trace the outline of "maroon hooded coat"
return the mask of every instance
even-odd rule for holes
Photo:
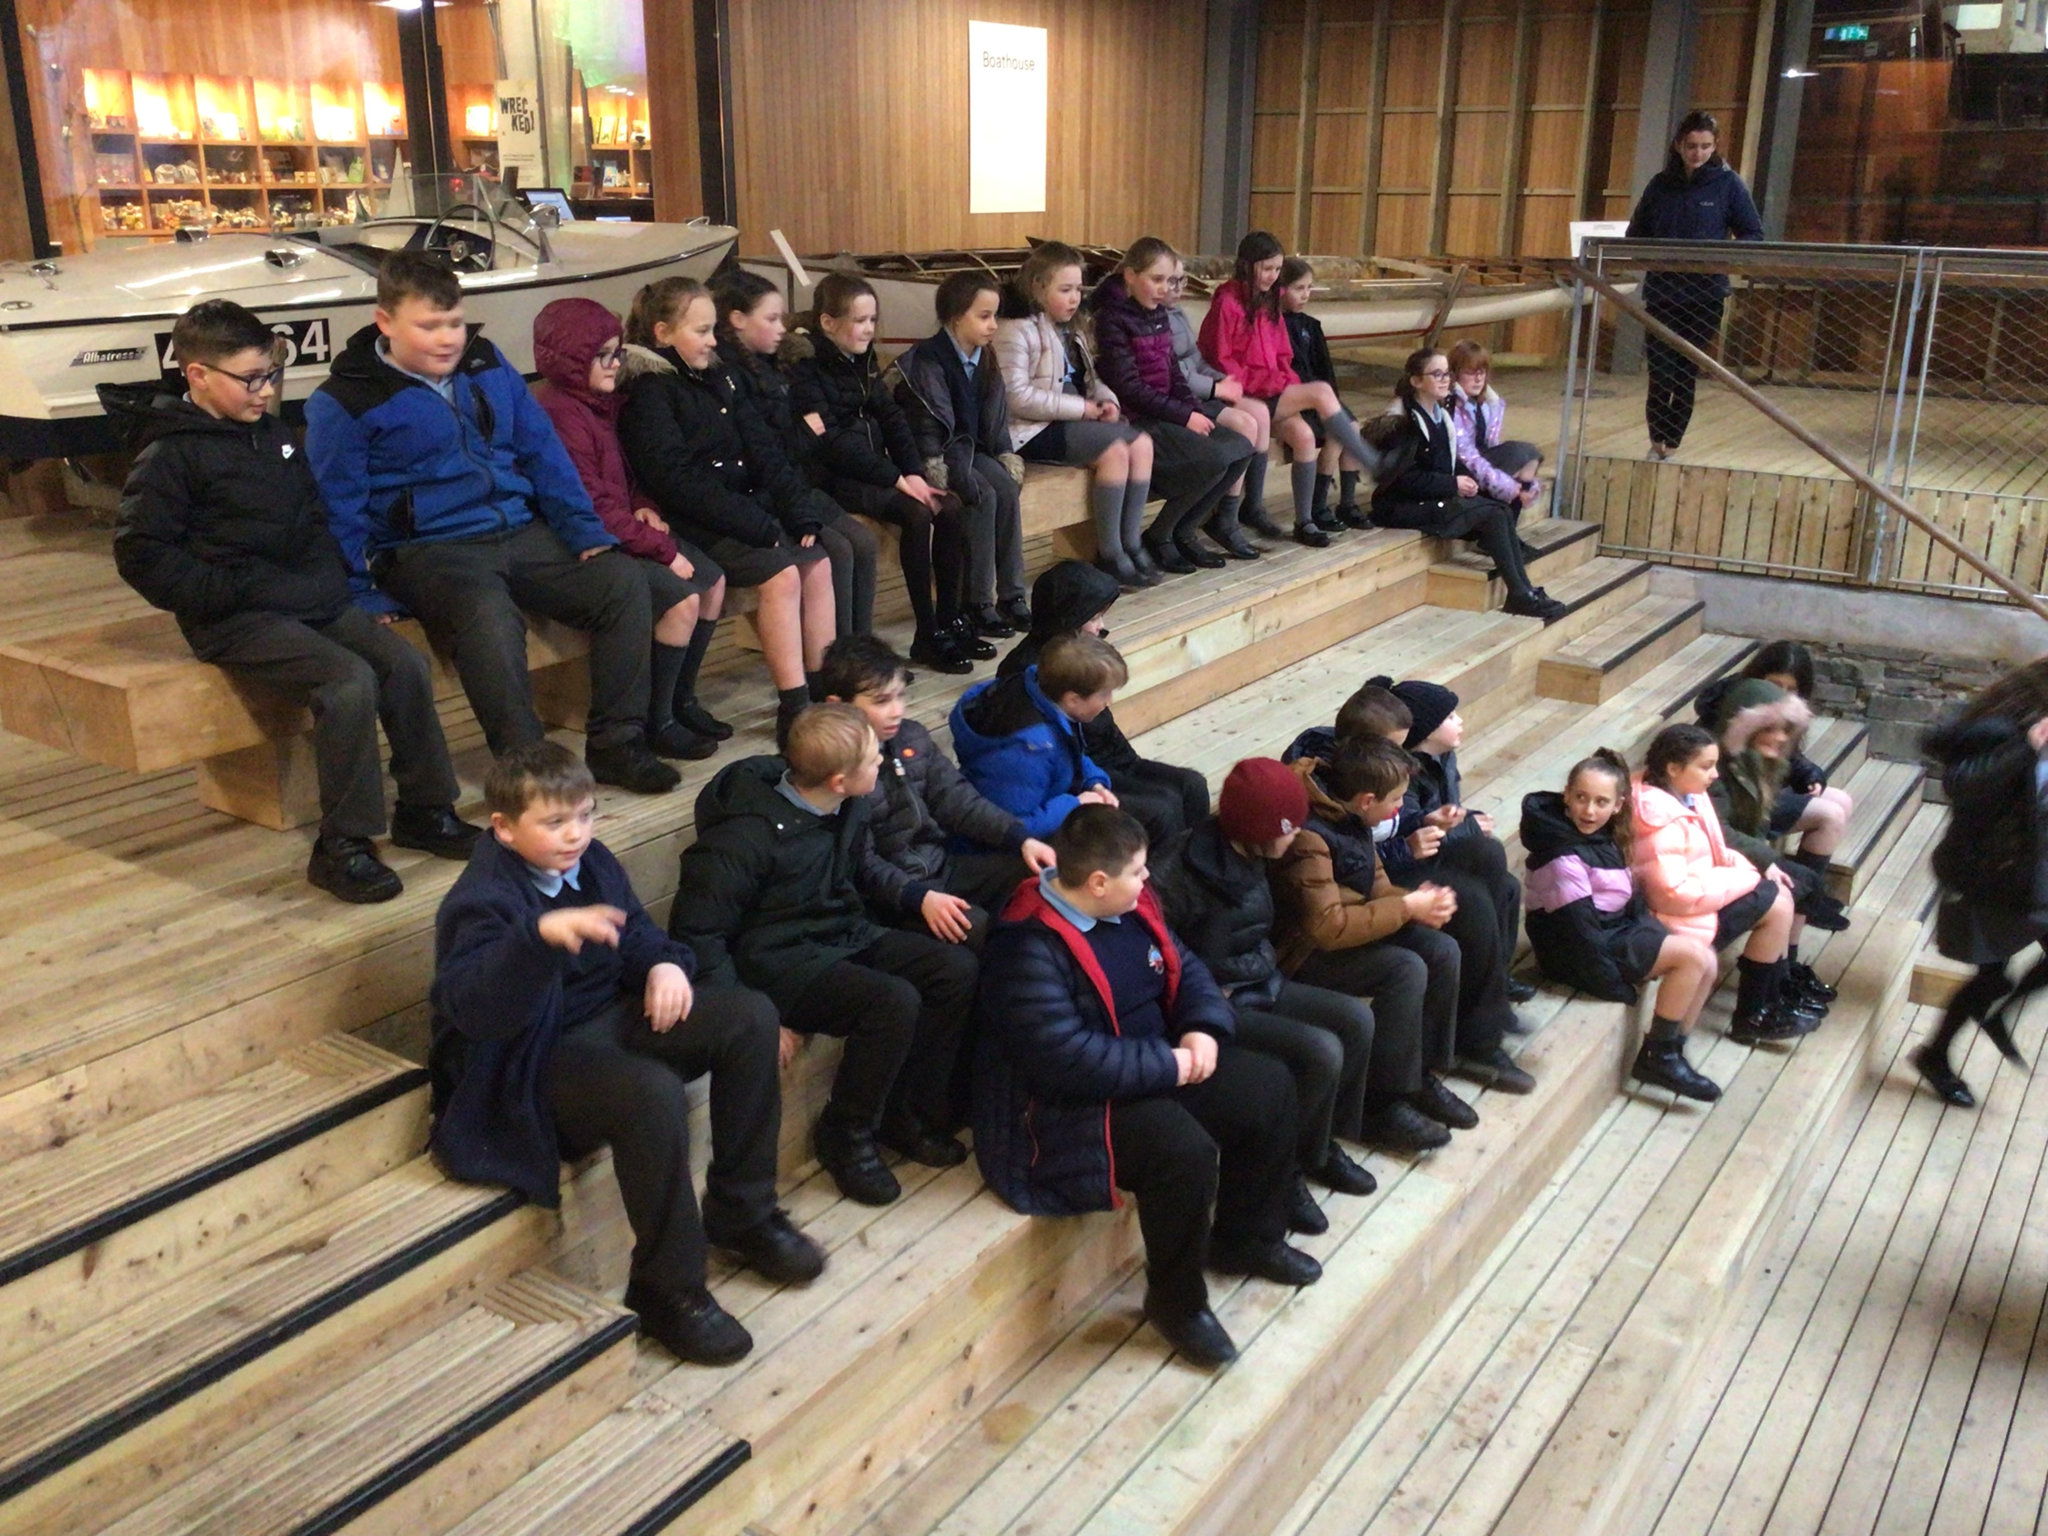
[[[604,346],[623,337],[619,320],[599,303],[585,297],[553,300],[536,317],[533,334],[534,361],[544,380],[535,392],[575,466],[604,527],[631,553],[668,566],[679,552],[670,536],[634,516],[634,508],[647,502],[634,493],[616,429],[619,395],[591,391],[588,384],[592,362]]]

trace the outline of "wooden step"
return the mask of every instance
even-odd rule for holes
[[[627,1313],[542,1272],[530,1271],[505,1281],[435,1329],[370,1368],[332,1385],[317,1401],[265,1425],[239,1446],[107,1528],[106,1536],[293,1536],[310,1531],[432,1532],[458,1521],[529,1467],[599,1421],[630,1391],[637,1320]]]
[[[417,1155],[424,1144],[427,1110],[426,1072],[403,1059],[347,1036],[334,1036],[297,1049],[225,1087],[118,1130],[14,1160],[0,1202],[0,1365],[39,1349],[232,1249],[246,1245]]]
[[[705,1411],[682,1408],[649,1391],[613,1411],[565,1449],[504,1490],[452,1530],[452,1536],[637,1536],[667,1528],[748,1459],[750,1448],[721,1429]]]
[[[1478,548],[1461,542],[1448,545],[1451,551],[1430,567],[1427,600],[1431,605],[1479,611],[1499,608],[1506,599],[1505,584],[1493,575],[1492,561]],[[1598,556],[1600,529],[1597,524],[1562,518],[1543,518],[1521,526],[1520,537],[1538,552],[1526,565],[1534,584],[1551,587],[1568,573]]]
[[[1817,716],[1801,744],[1801,751],[1821,768],[1831,784],[1845,784],[1868,759],[1868,728],[1863,722],[1830,716]]]
[[[1705,604],[1696,598],[1650,596],[1590,630],[1542,661],[1537,672],[1537,693],[1544,696],[1597,705],[1684,646],[1702,631]]]
[[[1703,1193],[1674,1202],[1691,1212],[1668,1246],[1635,1257],[1632,1293],[1621,1298],[1619,1324],[1605,1340],[1593,1339],[1581,1389],[1554,1425],[1492,1530],[1498,1536],[1547,1536],[1622,1529],[1698,1368],[1784,1218],[1788,1204],[1855,1105],[1880,1087],[1865,1066],[1877,1037],[1896,1027],[1909,983],[1920,924],[1912,914],[1928,881],[1923,855],[1938,825],[1935,813],[1923,812],[1896,856],[1866,886],[1855,928],[1829,938],[1818,968],[1842,990],[1825,1027],[1797,1045],[1733,1146],[1717,1159]]]
[[[550,1222],[508,1191],[447,1182],[426,1159],[419,1159],[152,1293],[129,1308],[75,1334],[57,1349],[23,1358],[0,1372],[0,1527],[25,1534],[73,1529],[81,1508],[103,1521],[125,1511],[186,1470],[214,1460],[254,1432],[263,1414],[318,1394],[336,1373],[434,1326],[441,1312],[539,1257]]]
[[[1915,1005],[1946,1008],[1962,985],[1976,974],[1975,966],[1943,956],[1929,945],[1915,959],[1908,998]]]
[[[1541,1087],[1527,1098],[1479,1093],[1482,1127],[1421,1160],[1368,1157],[1383,1186],[1374,1197],[1319,1196],[1333,1223],[1329,1234],[1297,1241],[1325,1265],[1322,1282],[1297,1292],[1261,1282],[1212,1282],[1212,1303],[1242,1352],[1237,1363],[1214,1376],[1167,1360],[1163,1343],[1133,1315],[1142,1287],[1136,1283],[1085,1315],[1019,1382],[921,1456],[898,1448],[896,1473],[875,1498],[862,1532],[1247,1532],[1261,1530],[1291,1499],[1298,1475],[1318,1460],[1383,1384],[1612,1095],[1626,1041],[1618,1008],[1549,999],[1543,1027],[1518,1047]],[[825,1521],[792,1525],[768,1519],[776,1534],[827,1530]],[[843,1505],[835,1528],[856,1528]]]
[[[1875,869],[1921,803],[1920,788],[1925,772],[1920,764],[1887,762],[1871,758],[1839,785],[1855,800],[1846,837],[1833,856],[1828,873],[1829,888],[1840,900],[1853,901],[1859,882]]]

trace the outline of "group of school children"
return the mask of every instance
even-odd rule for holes
[[[1020,1212],[1069,1215],[1138,1198],[1152,1322],[1192,1360],[1221,1366],[1235,1349],[1207,1302],[1205,1270],[1308,1285],[1321,1271],[1287,1236],[1328,1228],[1308,1183],[1359,1196],[1375,1183],[1343,1143],[1418,1156],[1479,1121],[1443,1074],[1522,1094],[1535,1086],[1504,1045],[1532,988],[1509,975],[1526,901],[1536,959],[1555,979],[1613,998],[1664,977],[1636,1078],[1710,1100],[1680,1045],[1714,982],[1713,950],[1746,935],[1733,1035],[1771,1041],[1814,1028],[1832,992],[1796,960],[1799,925],[1840,926],[1822,877],[1849,806],[1796,752],[1811,663],[1776,651],[1701,703],[1715,730],[1667,729],[1636,776],[1605,754],[1525,805],[1526,894],[1488,817],[1461,803],[1458,698],[1437,683],[1376,678],[1278,757],[1237,763],[1213,810],[1202,774],[1138,756],[1110,709],[1128,674],[1104,627],[1120,591],[1219,560],[1263,532],[1265,443],[1289,446],[1299,540],[1360,524],[1355,477],[1375,474],[1374,518],[1466,517],[1514,583],[1513,513],[1536,499],[1535,450],[1503,441],[1482,353],[1417,353],[1376,447],[1335,399],[1321,341],[1302,311],[1308,280],[1254,235],[1191,348],[1174,324],[1179,258],[1144,241],[1094,296],[1096,353],[1079,332],[1080,257],[1041,246],[1008,299],[980,277],[941,286],[938,334],[905,357],[890,388],[872,355],[875,295],[844,276],[821,282],[811,353],[784,372],[781,295],[745,274],[650,284],[623,323],[587,299],[551,303],[534,328],[539,395],[463,317],[455,278],[428,257],[396,252],[382,270],[376,323],[352,338],[308,407],[304,450],[266,409],[280,381],[268,327],[231,302],[194,307],[173,334],[187,392],[111,391],[139,441],[115,548],[122,575],[177,617],[198,656],[306,699],[314,718],[323,814],[308,878],[349,901],[389,900],[401,886],[373,845],[386,826],[375,725],[390,738],[394,843],[467,863],[436,918],[433,1149],[448,1172],[557,1203],[560,1159],[608,1144],[635,1239],[627,1304],[681,1358],[726,1364],[752,1344],[704,1285],[709,1245],[785,1285],[818,1276],[826,1255],[775,1206],[781,1073],[813,1034],[845,1043],[810,1145],[846,1198],[881,1205],[901,1193],[892,1163],[958,1166],[968,1125],[984,1179]],[[732,761],[704,787],[664,933],[592,829],[598,784],[660,794],[733,731],[699,703],[694,685],[730,583],[756,587],[763,656],[778,688],[777,753]],[[1016,522],[1017,458],[1091,465],[1100,560],[1050,568],[1026,595]],[[527,678],[523,610],[590,633],[591,696],[584,758],[546,740]],[[409,612],[451,658],[492,752],[484,827],[462,820],[424,656],[389,628]],[[968,688],[951,713],[954,762],[904,710],[912,663],[954,673],[1023,630],[995,677]],[[907,658],[871,634],[876,545],[853,512],[897,523],[918,626]],[[709,1074],[712,1154],[701,1208],[691,1183],[685,1081]],[[1155,480],[1166,508],[1140,526]]]

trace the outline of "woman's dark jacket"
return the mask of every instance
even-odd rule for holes
[[[915,720],[904,718],[895,737],[881,745],[883,759],[875,790],[867,796],[870,838],[863,883],[870,900],[893,915],[915,913],[928,893],[942,887],[948,852],[955,839],[980,851],[1019,849],[1026,835],[1021,820],[983,796],[934,742],[929,730]]]
[[[757,756],[728,764],[701,792],[695,810],[696,839],[681,855],[677,889],[669,919],[669,934],[692,945],[709,979],[723,979],[728,969],[744,984],[765,992],[785,1011],[826,968],[875,942],[883,933],[869,918],[862,882],[870,813],[866,800],[847,801],[836,814],[821,816],[796,806],[777,790],[787,766],[780,756]]]
[[[246,424],[220,419],[151,385],[101,386],[100,398],[109,416],[129,424],[138,454],[123,489],[113,555],[121,576],[150,603],[173,614],[188,638],[209,626],[244,612],[270,612],[318,626],[333,622],[351,602],[348,569],[333,533],[307,457],[288,428],[271,415]]]
[[[1627,238],[1684,241],[1721,241],[1732,235],[1741,240],[1761,240],[1765,236],[1758,212],[1743,179],[1717,154],[1690,176],[1675,150],[1668,156],[1666,168],[1650,179],[1625,230]],[[1717,302],[1730,292],[1730,281],[1726,274],[1651,272],[1644,282],[1644,301],[1647,307]]]
[[[1110,986],[1086,938],[1047,901],[1037,880],[1021,884],[992,930],[982,953],[975,1035],[973,1106],[974,1149],[983,1178],[1003,1201],[1026,1214],[1070,1215],[1120,1206],[1109,1136],[1110,1104],[1172,1092],[1178,1080],[1173,1043],[1189,1032],[1202,1031],[1226,1043],[1235,1036],[1235,1016],[1204,965],[1171,935],[1155,895],[1147,888],[1125,922],[1142,922],[1152,931],[1164,965],[1166,1034],[1130,1037],[1119,1030]]]
[[[682,537],[701,540],[722,535],[762,549],[816,533],[822,525],[821,508],[811,488],[792,465],[769,425],[742,400],[731,372],[719,361],[701,372],[685,367],[672,349],[628,348],[618,426],[620,440],[636,483],[655,501],[664,519]]]
[[[947,470],[947,487],[968,500],[976,485],[974,460],[977,454],[993,458],[1012,453],[1006,393],[993,345],[985,347],[971,380],[948,333],[942,331],[915,344],[894,364],[900,382],[895,392],[924,460],[941,459]]]
[[[1950,821],[1930,860],[1942,890],[1936,921],[1936,947],[1949,958],[1979,965],[2001,962],[2048,933],[2048,806],[2036,781],[2038,758],[2021,726],[2000,716],[1935,727],[1922,744],[1927,755],[1942,766],[1942,783],[1950,801]]]
[[[815,338],[811,356],[795,364],[790,373],[793,409],[798,419],[815,412],[825,427],[815,446],[813,464],[827,479],[836,478],[887,488],[904,476],[923,475],[923,458],[908,422],[885,383],[873,349],[854,357],[825,337]]]
[[[690,947],[662,934],[644,911],[618,861],[601,842],[592,841],[582,856],[578,890],[588,903],[616,906],[628,914],[616,951],[588,945],[580,958],[544,942],[536,925],[551,905],[538,892],[525,861],[489,835],[478,839],[468,864],[441,903],[436,919],[430,1060],[434,1115],[431,1145],[443,1169],[459,1180],[508,1185],[539,1205],[557,1207],[561,1156],[547,1088],[552,1053],[564,1026],[585,1021],[564,1019],[564,974],[574,959],[612,964],[620,996],[638,997],[653,966],[666,962],[695,973]]]
[[[1265,983],[1277,973],[1278,960],[1271,936],[1276,914],[1265,861],[1242,854],[1224,834],[1218,818],[1212,815],[1156,850],[1150,856],[1150,883],[1159,895],[1170,926],[1225,990]]]
[[[1630,976],[1643,974],[1643,959],[1653,960],[1667,933],[1649,914],[1647,905],[1609,828],[1590,835],[1581,832],[1569,817],[1558,791],[1527,794],[1522,803],[1521,836],[1526,855],[1524,878],[1528,901],[1524,921],[1533,951],[1546,977],[1605,1000],[1635,1003],[1639,989]]]

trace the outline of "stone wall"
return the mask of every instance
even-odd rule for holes
[[[1918,760],[1920,734],[1963,700],[2001,675],[2007,668],[1999,662],[1947,658],[1904,647],[1811,644],[1815,660],[1814,704],[1820,713],[1864,720],[1869,728],[1868,750],[1875,757],[1905,761]]]

